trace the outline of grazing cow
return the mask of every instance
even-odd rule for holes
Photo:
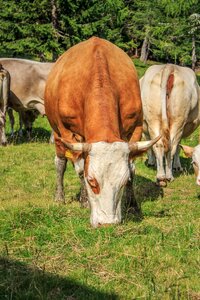
[[[136,154],[145,150],[156,141],[138,142],[142,134],[142,108],[139,84],[136,71],[130,58],[120,49],[108,41],[94,37],[71,48],[59,58],[49,75],[46,85],[45,94],[45,112],[54,131],[56,150],[56,156],[55,160],[57,173],[57,179],[56,200],[64,201],[63,178],[66,167],[67,158],[73,161],[77,173],[84,178],[91,209],[91,215],[90,219],[92,226],[96,227],[102,224],[117,223],[121,222],[121,200],[123,188],[131,177],[131,164],[130,159]]]
[[[196,177],[196,182],[200,187],[200,143],[198,146],[192,147],[184,145],[180,145],[184,152],[186,156],[192,158],[192,163]]]
[[[148,163],[154,165],[154,157],[156,158],[157,170],[157,183],[164,186],[167,181],[173,180],[172,168],[173,158],[174,160],[174,168],[182,170],[179,158],[179,149],[178,145],[182,137],[187,137],[196,129],[200,122],[200,111],[199,107],[200,101],[200,91],[195,74],[191,69],[170,64],[165,65],[155,65],[150,67],[140,81],[144,118],[144,132],[147,138],[153,138],[161,133],[162,137],[153,147],[154,156],[150,155]],[[165,157],[165,169],[163,161]]]
[[[10,76],[9,72],[5,69],[4,69],[2,65],[0,63],[0,145],[6,145],[7,143],[7,141],[5,133],[6,112],[10,90]]]
[[[24,123],[26,129],[27,127],[26,123],[29,123],[28,127],[32,128],[32,124],[36,117],[38,113],[26,112],[31,110],[38,111],[41,115],[45,115],[44,104],[44,91],[47,77],[54,63],[46,63],[38,62],[30,60],[23,59],[9,58],[0,58],[0,62],[6,70],[10,73],[11,81],[10,94],[8,104],[8,106],[18,112],[22,123]],[[9,115],[11,119],[11,129],[13,129],[14,123],[14,117],[12,120],[11,111],[10,111]]]

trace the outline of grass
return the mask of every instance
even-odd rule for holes
[[[81,209],[76,198],[80,188],[79,181],[70,163],[65,178],[66,205],[59,205],[53,201],[55,180],[54,159],[54,146],[48,144],[50,129],[46,119],[40,117],[35,122],[33,139],[29,144],[23,139],[17,138],[6,147],[0,149],[1,160],[0,165],[0,248],[1,253],[0,266],[0,299],[65,299],[69,300],[84,299],[149,299],[187,299],[196,300],[200,299],[200,210],[199,189],[195,184],[195,179],[189,160],[182,156],[181,160],[184,168],[184,173],[176,175],[175,181],[171,183],[164,189],[155,186],[155,170],[147,168],[145,164],[146,156],[136,159],[136,169],[135,186],[136,196],[142,207],[142,216],[138,218],[129,215],[125,217],[121,225],[95,229],[91,228],[89,221],[90,212],[86,209]],[[198,140],[198,129],[191,137],[183,142],[189,145],[196,145]]]

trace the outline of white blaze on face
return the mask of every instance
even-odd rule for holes
[[[197,185],[199,185],[200,187],[200,145],[199,145],[195,147],[194,146],[194,150],[192,156],[192,161],[194,169],[194,170],[196,177],[196,181]]]
[[[122,142],[107,143],[105,142],[91,143],[91,149],[88,155],[88,165],[85,169],[85,180],[89,198],[91,209],[91,215],[90,219],[92,226],[96,227],[101,224],[117,223],[121,222],[121,200],[124,186],[125,186],[130,176],[129,153],[128,143]]]

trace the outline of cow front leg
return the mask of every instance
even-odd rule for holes
[[[135,173],[135,168],[134,164],[131,164],[130,169],[130,177],[126,185],[125,190],[125,208],[127,212],[140,213],[141,211],[140,207],[135,197],[133,185]]]
[[[81,187],[80,194],[80,198],[79,198],[81,206],[87,208],[89,208],[89,202],[88,195],[84,178],[84,159],[82,158],[80,159],[79,159],[75,162],[74,163],[75,170],[80,179]]]
[[[64,185],[63,183],[64,179],[64,175],[66,168],[67,163],[67,159],[63,157],[64,158],[61,158],[56,155],[55,157],[56,175],[56,186],[55,201],[59,201],[65,203],[64,190]]]
[[[89,208],[90,206],[89,207],[89,202],[88,195],[85,182],[84,178],[84,174],[82,173],[80,174],[79,175],[80,180],[81,184],[80,197],[79,201],[80,199],[80,202],[81,206],[85,208]]]

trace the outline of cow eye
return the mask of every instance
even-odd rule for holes
[[[98,183],[96,179],[94,178],[89,177],[88,176],[87,181],[90,186],[92,190],[95,194],[99,194],[100,190],[99,184]]]

